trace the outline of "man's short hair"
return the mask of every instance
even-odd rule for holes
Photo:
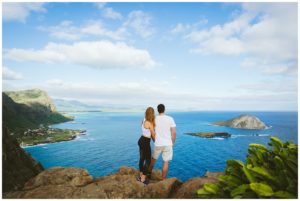
[[[157,107],[158,112],[160,113],[164,113],[165,111],[165,106],[163,104],[159,104]]]

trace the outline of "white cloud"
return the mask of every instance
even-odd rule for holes
[[[50,33],[50,36],[60,39],[67,40],[78,40],[81,38],[81,34],[79,29],[77,27],[73,26],[73,22],[68,20],[64,20],[66,21],[63,21],[59,24],[60,25],[47,27],[43,26],[38,27],[38,30],[48,32]]]
[[[235,38],[229,38],[225,39],[225,38],[220,37],[218,38],[212,38],[208,40],[202,42],[202,46],[196,49],[194,49],[190,52],[199,53],[200,53],[204,55],[209,54],[213,52],[217,54],[230,55],[238,55],[245,50],[243,50],[243,45],[240,40],[239,40]]]
[[[238,88],[246,91],[247,92],[252,92],[258,94],[258,93],[267,94],[265,93],[272,94],[276,94],[280,93],[283,94],[288,93],[292,93],[295,95],[297,95],[297,87],[298,87],[296,79],[285,79],[281,80],[265,80],[255,83],[247,83],[241,84]]]
[[[92,21],[92,20],[90,21],[80,29],[80,32],[83,34],[88,34],[96,36],[103,36],[117,40],[121,40],[124,39],[125,36],[124,35],[126,31],[121,27],[115,31],[108,30],[103,24],[101,21]]]
[[[33,3],[9,2],[5,2],[1,4],[3,5],[2,9],[3,13],[2,14],[3,20],[8,21],[16,21],[25,22],[27,17],[29,16],[31,12],[39,12],[43,13],[47,11],[46,10],[44,7],[44,4],[46,3]]]
[[[103,12],[102,15],[107,18],[114,19],[122,20],[121,19],[123,18],[121,14],[113,10],[112,8],[108,7],[109,8],[104,8],[102,12]]]
[[[10,69],[4,66],[2,68],[2,79],[5,80],[19,80],[23,78],[22,74],[21,74]]]
[[[127,39],[131,34],[135,34],[145,39],[153,35],[154,33],[154,29],[151,24],[152,17],[148,14],[142,11],[133,11],[128,14],[126,21],[125,19],[120,26],[114,30],[108,29],[102,20],[89,20],[81,25],[74,25],[72,21],[67,20],[61,21],[58,25],[52,26],[39,26],[37,30],[48,32],[50,36],[61,40],[73,41],[90,38],[94,39],[95,37],[103,39],[107,39],[107,38],[120,41]],[[107,16],[110,15],[110,18],[119,19],[123,19],[123,17],[108,7],[105,7],[106,4],[101,3],[97,3],[96,6],[104,12]]]
[[[298,56],[297,45],[298,36],[297,27],[297,8],[296,3],[247,3],[242,5],[242,14],[236,15],[234,19],[222,25],[216,25],[210,28],[206,29],[195,30],[186,35],[185,38],[195,43],[196,47],[192,51],[203,54],[242,55],[245,59],[241,65],[248,68],[257,68],[266,74],[292,74],[297,75]]]
[[[103,17],[116,20],[121,20],[123,17],[121,13],[117,12],[114,10],[113,9],[113,8],[105,6],[107,5],[107,4],[103,2],[99,3],[100,2],[96,3],[95,2],[95,6],[100,10],[101,10],[102,14]]]
[[[199,45],[194,51],[204,54],[210,54],[215,53],[219,54],[234,55],[243,53],[244,49],[242,41],[238,38],[234,37],[240,34],[247,27],[248,23],[252,16],[246,13],[237,17],[237,18],[230,22],[226,23],[223,25],[216,25],[208,29],[193,31],[184,37]]]
[[[177,34],[182,33],[189,31],[194,30],[208,23],[208,20],[204,18],[203,18],[197,22],[192,24],[186,23],[187,24],[183,23],[178,23],[175,27],[171,29],[171,33],[173,34]]]
[[[106,3],[104,2],[98,2],[93,4],[99,9],[101,9],[105,7]]]
[[[184,32],[190,29],[190,25],[188,24],[178,23],[171,31],[172,34],[175,34]]]
[[[111,39],[120,40],[124,38],[124,31],[123,29],[119,29],[115,31],[111,31],[106,28],[103,24],[102,21],[97,21],[91,20],[85,23],[84,25],[80,26],[74,26],[72,21],[64,20],[66,21],[62,21],[59,25],[47,27],[43,26],[37,27],[41,31],[49,32],[52,37],[62,40],[66,40],[70,41],[79,40],[88,36],[106,37]]]
[[[154,28],[151,25],[151,23],[152,17],[148,14],[140,10],[137,10],[130,12],[126,21],[123,25],[123,27],[128,28],[132,28],[135,32],[135,33],[143,38],[147,38],[153,35],[155,31],[154,32]]]
[[[4,58],[7,59],[19,61],[32,61],[37,62],[60,63],[69,63],[101,69],[120,68],[118,69],[129,68],[141,68],[148,69],[153,67],[158,64],[153,60],[151,56],[147,50],[140,49],[130,46],[122,42],[118,42],[114,43],[109,41],[90,41],[88,42],[76,42],[72,44],[50,43],[42,49],[38,50],[30,49],[19,49],[15,48],[7,50],[4,50]]]

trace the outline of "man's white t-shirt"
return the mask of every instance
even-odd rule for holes
[[[156,125],[155,130],[156,135],[155,140],[155,146],[171,146],[173,145],[172,141],[171,132],[171,127],[176,127],[176,125],[173,118],[167,115],[158,115],[160,116],[156,116],[155,121]]]

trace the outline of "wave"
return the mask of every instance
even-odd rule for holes
[[[226,138],[219,137],[215,137],[213,138],[208,138],[206,139],[219,140],[224,140]]]
[[[237,134],[239,135],[234,135],[230,136],[233,138],[244,137],[254,137],[252,136],[261,137],[268,137],[271,135],[269,134],[253,134],[247,135]]]
[[[25,148],[34,147],[44,146],[48,144],[46,143],[42,143],[40,144],[32,145],[28,145],[22,146],[20,145],[21,148]]]
[[[92,138],[82,138],[78,139],[78,141],[94,141],[96,139]]]

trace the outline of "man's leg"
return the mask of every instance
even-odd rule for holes
[[[168,168],[168,161],[163,161],[163,165],[162,176],[163,180],[167,178]]]
[[[168,171],[168,163],[171,159],[172,160],[173,155],[173,151],[172,146],[167,146],[165,147],[164,147],[162,155],[163,160],[162,177],[164,179],[168,178],[167,177]]]

